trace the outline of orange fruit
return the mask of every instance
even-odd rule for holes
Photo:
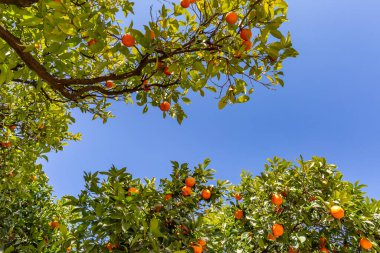
[[[96,44],[97,40],[96,42],[96,39],[92,39],[87,42],[88,46],[92,46],[92,45]]]
[[[31,178],[32,181],[36,181],[37,180],[37,176],[36,175],[32,175]]]
[[[240,36],[243,40],[248,41],[251,39],[252,35],[252,31],[249,29],[242,29],[240,33]]]
[[[113,81],[109,80],[107,80],[106,83],[106,87],[110,89],[115,88],[116,85],[115,85]]]
[[[203,250],[206,246],[207,242],[203,239],[199,239],[198,242],[199,245],[202,246]]]
[[[51,221],[50,223],[49,221],[49,226],[53,229],[55,229],[59,227],[60,225],[58,221]]]
[[[166,101],[164,101],[160,104],[159,108],[160,106],[161,111],[169,111],[170,109],[170,103]]]
[[[182,195],[185,196],[190,196],[192,192],[192,191],[191,187],[187,186],[183,186],[185,187],[182,187]]]
[[[126,35],[123,35],[122,39],[122,43],[123,45],[128,47],[132,47],[136,44],[135,40],[133,36],[129,34],[124,34]]]
[[[186,187],[187,186],[192,187],[194,186],[196,182],[195,178],[191,177],[187,177],[185,180]]]
[[[329,253],[329,250],[326,248],[324,247],[320,249],[320,253],[321,252]]]
[[[247,51],[248,51],[252,48],[253,44],[251,41],[243,41],[243,43],[242,43],[244,47],[244,50]]]
[[[11,125],[7,127],[12,131],[12,132],[16,130],[15,129],[18,127],[15,125]]]
[[[231,25],[235,24],[236,23],[238,19],[238,15],[234,12],[229,12],[228,14],[227,12],[226,18],[226,22]]]
[[[6,148],[10,148],[11,147],[11,143],[8,141],[2,141],[1,143],[1,147]]]
[[[298,253],[298,249],[297,249],[293,247],[289,247],[289,251],[287,252],[292,253]]]
[[[234,214],[235,218],[235,219],[239,220],[243,218],[244,214],[244,212],[242,210],[238,209],[237,209]]]
[[[190,3],[195,3],[196,0],[190,0]]]
[[[128,189],[128,195],[135,195],[139,194],[139,190],[137,188],[131,187]]]
[[[193,249],[194,253],[202,253],[203,251],[203,250],[202,246],[196,245],[194,245],[190,247],[194,248]]]
[[[113,248],[111,243],[107,243],[106,248],[110,251],[112,251]]]
[[[235,193],[235,196],[234,196],[237,201],[241,200],[242,198],[241,194],[239,193]]]
[[[271,199],[273,204],[277,205],[278,206],[282,204],[283,200],[281,195],[276,193],[277,194],[273,194]]]
[[[330,208],[330,212],[333,217],[337,219],[340,219],[344,217],[344,212],[343,208],[342,208],[339,206],[333,206]]]
[[[282,235],[283,235],[284,231],[284,229],[282,225],[280,224],[274,224],[272,227],[272,232],[274,236],[278,237]]]
[[[70,253],[72,249],[70,245],[69,247],[66,248],[66,252],[69,253]]]
[[[271,232],[269,235],[268,233],[267,239],[273,241],[277,240],[276,239],[276,238]]]
[[[373,245],[372,246],[372,242],[365,238],[361,238],[360,240],[360,244],[361,248],[366,249],[364,250],[369,250],[371,249]]]
[[[327,242],[326,238],[325,237],[321,237],[319,240],[319,246],[322,248],[324,248]]]
[[[169,76],[173,74],[169,71],[169,67],[165,67],[163,71],[165,75]]]
[[[150,30],[150,39],[153,40],[154,40],[156,36],[154,31],[152,30]]]
[[[180,3],[183,8],[188,8],[189,7],[191,3],[190,0],[182,0],[181,3]]]
[[[172,194],[167,194],[164,196],[164,200],[168,201],[169,200],[172,198]]]
[[[201,194],[202,198],[206,200],[207,200],[211,198],[211,194],[210,190],[206,189],[204,189]]]

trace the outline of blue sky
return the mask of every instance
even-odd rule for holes
[[[301,53],[298,58],[289,60],[285,65],[286,86],[273,92],[259,86],[251,101],[247,104],[230,106],[220,112],[217,108],[217,101],[212,95],[205,98],[196,97],[190,106],[185,107],[189,117],[181,126],[171,119],[163,119],[159,109],[151,109],[148,114],[142,115],[141,108],[120,103],[113,107],[113,112],[117,117],[104,125],[99,121],[92,121],[90,116],[74,112],[77,122],[70,130],[83,133],[83,141],[69,144],[63,152],[49,154],[49,162],[44,166],[57,195],[78,194],[83,187],[83,171],[107,170],[113,163],[120,168],[125,166],[137,177],[167,177],[170,172],[170,159],[195,165],[206,157],[212,160],[211,167],[217,170],[217,177],[238,183],[241,170],[247,170],[256,174],[262,171],[266,159],[276,155],[293,161],[303,154],[305,159],[315,155],[326,157],[330,163],[336,163],[348,181],[359,181],[368,185],[367,192],[370,197],[380,199],[380,186],[378,182],[380,175],[380,89],[378,77],[380,62],[380,18],[378,14],[380,0],[367,0],[365,4],[352,0],[341,1],[321,0],[289,0],[289,21],[284,29],[291,31],[295,47]],[[136,6],[141,17],[148,17],[147,1]],[[134,21],[137,25],[145,20]]]

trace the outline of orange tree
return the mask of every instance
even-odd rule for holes
[[[131,174],[127,173],[125,168],[121,169],[111,168],[108,172],[104,172],[85,175],[86,187],[78,197],[69,196],[65,197],[66,204],[72,211],[74,219],[70,221],[73,234],[64,247],[69,247],[77,252],[101,252],[105,251],[126,252],[186,252],[190,249],[199,247],[199,243],[203,238],[200,228],[207,213],[220,210],[228,185],[228,181],[217,181],[215,187],[208,182],[213,179],[213,170],[207,168],[210,160],[206,160],[191,171],[186,164],[173,163],[173,171],[170,179],[162,179],[158,186],[154,179],[148,180],[134,179]],[[189,178],[194,179],[192,184],[188,183]]]
[[[256,178],[244,172],[241,184],[234,186],[224,181],[213,182],[213,171],[207,168],[208,160],[193,170],[174,161],[172,178],[159,181],[135,179],[123,169],[85,175],[86,186],[78,197],[68,196],[58,202],[54,200],[46,177],[37,162],[47,152],[61,149],[65,141],[80,138],[68,132],[68,126],[74,120],[67,111],[74,107],[106,120],[112,115],[107,110],[111,100],[121,100],[141,106],[146,113],[150,107],[158,107],[181,123],[186,116],[181,105],[190,103],[189,93],[199,93],[202,97],[206,91],[219,93],[219,109],[223,108],[228,104],[248,102],[256,83],[271,88],[283,84],[281,67],[284,60],[298,54],[292,47],[290,34],[284,36],[280,28],[286,20],[287,4],[282,0],[231,1],[197,0],[167,1],[141,31],[132,24],[124,25],[115,20],[117,15],[133,18],[134,2],[125,0],[108,1],[98,0],[0,0],[0,124],[1,128],[0,173],[2,182],[0,189],[0,217],[0,250],[7,252],[178,252],[332,252],[379,251],[379,202],[365,198],[360,185],[342,181],[342,175],[331,165],[319,158],[301,162],[297,168],[289,162],[276,158],[267,165],[263,174]],[[232,196],[235,202],[228,202]]]
[[[378,242],[380,241],[379,218],[380,202],[373,199],[369,199],[362,190],[364,186],[357,182],[353,184],[342,180],[342,175],[333,164],[328,164],[325,159],[315,157],[309,161],[299,160],[297,166],[288,161],[274,157],[266,166],[263,173],[255,177],[248,173],[243,172],[241,184],[235,186],[229,196],[236,200],[224,208],[224,212],[215,213],[209,216],[209,222],[205,222],[210,232],[220,234],[222,239],[212,245],[215,252],[359,252],[371,248],[373,253],[380,250]],[[237,217],[239,209],[243,215]],[[237,193],[239,198],[235,199]]]
[[[223,2],[216,0],[181,1],[168,1],[141,30],[134,28],[133,23],[126,25],[117,21],[116,14],[129,18],[138,17],[133,11],[134,2],[126,0],[107,1],[101,0],[82,1],[78,0],[26,0],[0,0],[0,53],[0,83],[17,83],[35,88],[53,102],[63,102],[73,107],[78,107],[106,120],[110,116],[106,109],[111,99],[124,100],[128,103],[136,102],[146,112],[150,106],[160,107],[162,111],[167,112],[181,123],[186,116],[181,105],[190,103],[189,92],[195,92],[203,96],[206,90],[218,93],[220,98],[219,107],[222,108],[229,103],[240,103],[247,102],[255,84],[261,84],[269,88],[283,84],[281,67],[284,60],[298,54],[292,47],[290,35],[284,35],[279,29],[286,20],[287,4],[284,0],[258,0],[254,1],[236,0]]]
[[[62,245],[74,252],[172,252],[180,253],[191,252],[330,252],[379,252],[380,202],[364,196],[363,185],[342,181],[342,175],[332,164],[328,164],[325,159],[315,157],[309,161],[300,160],[297,167],[290,162],[275,157],[266,165],[263,173],[256,177],[244,172],[240,184],[234,186],[227,181],[217,181],[215,186],[211,185],[213,181],[213,170],[207,168],[209,160],[189,171],[188,164],[179,164],[173,161],[173,171],[170,179],[162,179],[158,185],[154,179],[134,179],[124,168],[119,170],[113,167],[109,171],[85,175],[86,186],[78,197],[68,196],[64,198],[65,205],[73,214],[68,222],[71,233],[63,245],[61,240],[55,246]]]
[[[58,240],[49,222],[54,222],[62,213],[60,205],[56,203],[52,197],[52,189],[48,184],[48,179],[42,170],[42,165],[36,164],[37,158],[46,158],[44,154],[51,151],[63,149],[64,141],[78,139],[80,135],[75,135],[68,132],[68,126],[73,120],[65,109],[51,103],[40,93],[33,94],[33,87],[26,88],[22,85],[14,83],[0,86],[0,95],[1,99],[0,110],[0,204],[0,251],[10,252],[13,250],[17,252],[39,252],[53,241]]]

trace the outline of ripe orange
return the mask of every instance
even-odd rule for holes
[[[271,232],[269,235],[268,233],[267,239],[273,241],[277,240],[276,239],[276,238]]]
[[[111,243],[107,243],[106,248],[109,249],[107,250],[111,252],[113,248]]]
[[[242,43],[244,47],[244,50],[247,51],[248,51],[252,48],[253,44],[251,41],[243,41],[243,43]]]
[[[37,180],[37,176],[36,175],[32,175],[31,178],[32,181],[36,181]]]
[[[211,198],[211,194],[210,190],[206,189],[204,189],[201,194],[203,199],[207,200]]]
[[[321,252],[329,253],[329,250],[326,248],[324,247],[320,249],[320,253]]]
[[[107,80],[106,83],[106,87],[110,89],[117,87],[116,86],[114,82],[110,80]]]
[[[123,35],[122,39],[122,43],[123,45],[128,47],[132,47],[136,44],[135,40],[133,36],[129,34],[124,34],[126,35]]]
[[[165,75],[169,76],[173,74],[169,71],[169,67],[165,67],[163,71]]]
[[[89,45],[87,46],[91,46],[95,44],[96,44],[97,40],[96,39],[93,39],[89,40],[87,44]]]
[[[342,208],[339,206],[333,206],[330,208],[330,212],[333,217],[337,219],[340,219],[344,217],[344,212],[343,208]]]
[[[70,245],[69,247],[66,248],[66,252],[69,253],[70,253],[72,249]]]
[[[251,39],[252,35],[252,31],[249,29],[242,29],[240,33],[240,36],[243,40],[248,41]]]
[[[284,231],[284,229],[282,225],[280,224],[274,224],[272,227],[272,232],[274,236],[278,237],[282,235],[283,235]]]
[[[319,240],[319,245],[322,249],[323,248],[326,246],[327,241],[325,237],[321,237]]]
[[[273,204],[277,205],[278,206],[282,204],[283,200],[282,196],[281,195],[276,193],[277,194],[272,194],[272,198],[271,199]]]
[[[191,3],[190,0],[182,0],[181,3],[180,3],[183,8],[188,8],[189,7]]]
[[[58,221],[51,221],[50,223],[49,221],[49,226],[53,229],[55,229],[59,227],[60,225]]]
[[[203,249],[207,248],[206,247],[207,242],[203,239],[199,239],[198,242],[199,245],[202,246]]]
[[[190,196],[192,192],[192,191],[191,187],[187,186],[183,186],[185,187],[182,187],[182,195],[185,196]]]
[[[18,127],[15,125],[11,125],[7,127],[12,131],[12,132],[16,130],[15,129]]]
[[[298,253],[298,249],[297,249],[293,247],[289,247],[289,251],[287,252],[292,253]]]
[[[241,194],[239,193],[235,193],[235,196],[234,196],[237,201],[241,200],[242,198]]]
[[[238,209],[235,211],[234,217],[235,215],[235,219],[239,220],[243,218],[244,214],[244,212],[242,210]]]
[[[228,14],[227,12],[226,19],[227,23],[231,25],[235,24],[236,23],[238,19],[238,15],[234,12],[229,12]]]
[[[128,195],[135,195],[139,194],[139,190],[137,188],[131,187],[128,189]]]
[[[10,148],[12,146],[10,142],[8,141],[2,141],[1,143],[1,147],[6,148]]]
[[[172,194],[167,194],[164,196],[164,200],[168,201],[169,200],[172,198]]]
[[[166,101],[164,101],[160,104],[159,108],[160,106],[161,111],[169,111],[170,109],[170,103]]]
[[[190,187],[193,187],[195,185],[196,181],[197,180],[193,177],[187,177],[185,180],[185,184]]]
[[[196,245],[191,246],[193,249],[194,253],[202,253],[203,251],[202,246]]]
[[[154,40],[156,36],[154,31],[152,30],[150,30],[150,39],[153,40]]]
[[[365,238],[361,238],[360,240],[360,244],[361,248],[366,249],[364,250],[369,250],[371,249],[373,245],[372,246],[372,242]]]

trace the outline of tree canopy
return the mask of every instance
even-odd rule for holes
[[[284,0],[267,0],[247,1],[237,0],[224,2],[207,0],[193,1],[188,8],[184,8],[176,1],[163,4],[158,13],[152,13],[150,21],[141,30],[135,29],[133,23],[124,24],[117,20],[117,15],[122,15],[126,18],[139,18],[139,14],[133,12],[134,3],[130,1],[41,1],[26,8],[19,7],[36,1],[26,1],[22,4],[17,1],[6,0],[0,9],[2,19],[0,28],[1,74],[0,83],[14,82],[33,87],[45,95],[48,100],[56,102],[61,101],[106,119],[108,115],[105,111],[109,104],[109,99],[119,99],[142,106],[145,113],[150,106],[159,106],[164,100],[171,104],[169,114],[181,122],[186,115],[181,105],[190,103],[188,92],[195,92],[203,96],[206,90],[218,93],[220,100],[219,107],[223,108],[227,103],[242,103],[248,101],[249,95],[253,93],[255,84],[260,84],[270,88],[284,84],[282,77],[282,64],[285,59],[296,56],[297,52],[293,49],[289,34],[283,34],[279,27],[286,21],[287,5]]]
[[[103,0],[0,0],[0,179],[0,252],[170,252],[175,253],[196,252],[358,252],[362,251],[379,252],[380,202],[366,197],[361,184],[344,181],[340,172],[323,158],[314,157],[310,160],[299,159],[297,164],[276,157],[268,160],[263,172],[256,176],[244,171],[238,184],[216,179],[208,159],[192,169],[187,163],[172,162],[172,175],[160,180],[135,178],[124,168],[112,167],[106,171],[84,174],[85,185],[79,196],[66,196],[61,199],[54,198],[46,176],[37,159],[48,159],[47,153],[62,150],[67,141],[80,140],[80,134],[69,132],[69,126],[76,121],[71,115],[71,109],[78,108],[83,112],[89,112],[105,121],[113,115],[107,110],[113,100],[119,100],[142,107],[145,114],[151,106],[157,108],[181,122],[186,116],[182,105],[189,104],[192,92],[205,96],[209,91],[218,94],[220,110],[228,104],[248,102],[256,84],[270,89],[284,85],[282,65],[287,58],[296,56],[297,52],[292,46],[290,34],[283,31],[282,24],[287,21],[287,3],[283,0],[234,0],[230,1],[202,0],[163,1],[157,13],[152,8],[150,19],[141,30],[132,23],[124,24],[117,19],[121,16],[128,21],[140,16],[134,12],[134,2],[126,0],[107,1]]]

